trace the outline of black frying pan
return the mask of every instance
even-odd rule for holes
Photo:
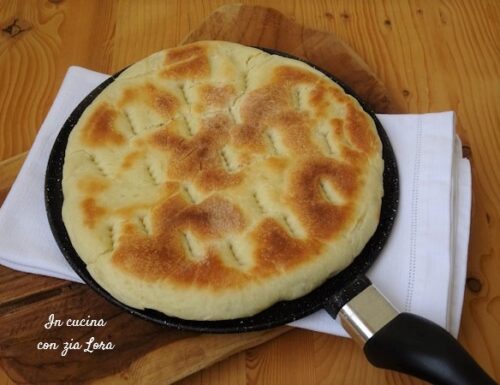
[[[377,258],[389,235],[397,212],[399,188],[397,163],[388,137],[376,116],[351,90],[331,75],[307,62],[341,85],[347,93],[356,98],[364,109],[374,120],[383,145],[384,171],[384,193],[379,224],[374,234],[362,251],[348,267],[305,296],[291,301],[282,301],[251,317],[219,321],[195,321],[176,318],[151,309],[136,309],[120,302],[101,287],[88,272],[85,265],[72,246],[62,218],[62,206],[64,198],[62,190],[62,173],[65,151],[69,135],[85,109],[119,74],[114,75],[94,89],[75,109],[65,123],[57,137],[50,155],[45,180],[45,200],[49,222],[58,246],[71,266],[88,285],[112,303],[137,316],[162,325],[182,330],[216,333],[229,333],[261,330],[289,323],[324,308],[335,318],[338,314],[345,329],[362,345],[369,360],[375,365],[408,373],[433,382],[445,384],[489,384],[494,383],[481,369],[448,332],[427,320],[408,313],[398,313],[390,304],[371,284],[364,274]],[[301,60],[286,54],[264,48],[267,52]]]

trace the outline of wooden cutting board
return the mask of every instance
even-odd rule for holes
[[[237,352],[260,344],[289,330],[283,327],[261,332],[232,335],[208,335],[167,329],[131,316],[110,304],[84,285],[61,280],[18,272],[0,266],[0,358],[7,373],[16,382],[26,384],[77,384],[169,384]],[[211,39],[235,41],[250,45],[277,49],[305,59],[329,71],[349,85],[378,112],[401,112],[400,108],[391,100],[386,89],[357,54],[333,35],[303,27],[274,10],[262,7],[237,5],[228,5],[218,9],[198,28],[190,33],[183,42]],[[0,203],[3,201],[27,154],[20,154],[0,163]],[[45,327],[50,314],[63,321],[70,319],[103,319],[107,325],[78,327],[62,326]],[[113,350],[96,350],[92,353],[83,351],[92,338],[96,341],[110,342],[115,345]],[[80,350],[69,350],[65,357],[61,355],[65,342],[82,345]],[[43,342],[58,344],[57,349],[38,350]]]

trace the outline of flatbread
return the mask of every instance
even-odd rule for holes
[[[169,315],[192,320],[220,320],[250,316],[281,300],[290,300],[304,295],[344,268],[357,256],[377,228],[383,192],[381,145],[374,123],[355,100],[322,73],[301,62],[230,42],[204,41],[158,52],[129,67],[88,106],[70,135],[66,151],[62,182],[64,195],[63,219],[73,245],[96,281],[116,299],[133,307],[154,309]]]

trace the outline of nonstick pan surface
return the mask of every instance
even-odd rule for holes
[[[382,201],[380,220],[376,231],[362,251],[348,267],[305,296],[289,301],[282,301],[251,317],[219,321],[195,321],[176,318],[151,309],[136,309],[120,302],[101,287],[87,271],[86,266],[73,247],[62,218],[62,206],[64,198],[62,188],[62,173],[66,147],[69,135],[84,111],[103,90],[117,78],[118,73],[106,80],[85,97],[70,115],[58,134],[49,158],[45,181],[45,200],[47,213],[52,232],[63,255],[78,275],[94,290],[112,303],[133,314],[147,320],[169,327],[185,330],[215,333],[227,333],[255,331],[282,325],[304,317],[322,308],[326,300],[336,293],[341,293],[357,276],[362,275],[368,270],[380,253],[389,235],[397,213],[399,192],[399,182],[397,164],[391,144],[383,127],[373,112],[346,86],[332,75],[311,64],[305,62],[323,73],[342,87],[347,93],[356,98],[365,111],[374,119],[383,147],[384,171],[383,176],[384,194]],[[299,60],[301,60],[287,54],[272,50],[259,48],[267,52]]]

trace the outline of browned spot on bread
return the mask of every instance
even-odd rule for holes
[[[121,168],[125,170],[131,168],[134,163],[144,155],[144,153],[145,152],[136,150],[128,153],[123,159],[121,163]]]
[[[195,178],[195,182],[199,187],[203,191],[212,191],[221,190],[240,184],[243,180],[243,172],[232,174],[226,171],[221,167],[217,167],[217,169],[209,170],[211,169],[203,170],[197,178]]]
[[[172,49],[168,50],[166,57],[166,63],[167,65],[171,63],[182,61],[193,57],[194,56],[199,56],[206,55],[206,51],[205,48],[200,46],[196,44],[189,44],[189,45],[177,47]]]
[[[341,140],[344,134],[343,125],[343,121],[340,119],[334,118],[330,120],[330,124],[332,128],[332,132],[334,136],[335,137]]]
[[[170,181],[166,181],[168,182],[164,183],[164,196],[167,197],[178,191],[181,187],[181,184],[178,182]]]
[[[132,88],[127,88],[122,91],[122,95],[118,105],[119,108],[122,108],[127,105],[135,101],[140,98],[141,93],[140,88],[143,88],[141,87],[136,87]]]
[[[259,276],[264,276],[275,273],[288,270],[301,263],[309,260],[309,256],[320,252],[321,248],[321,243],[313,239],[307,241],[296,239],[290,236],[283,226],[273,218],[266,218],[255,229],[252,234],[252,238],[256,246],[256,260],[255,273]]]
[[[292,238],[275,219],[267,218],[254,230],[252,237],[256,245],[256,264],[248,273],[225,265],[218,254],[217,247],[209,247],[201,261],[192,261],[187,258],[182,247],[181,235],[183,230],[188,229],[200,237],[217,240],[220,236],[240,231],[245,225],[242,215],[237,207],[219,197],[213,197],[196,206],[188,206],[178,195],[165,203],[160,210],[156,210],[154,221],[157,230],[149,240],[133,226],[126,227],[127,235],[113,255],[113,262],[121,268],[146,280],[153,280],[167,278],[172,282],[188,287],[193,284],[202,284],[206,289],[218,290],[236,287],[248,281],[254,276],[261,278],[279,271],[285,271],[307,261],[310,253],[319,253],[323,244],[315,240],[303,241]]]
[[[153,102],[151,103],[157,111],[165,115],[172,115],[177,109],[179,105],[179,102],[175,96],[164,90],[160,90],[152,85],[147,85],[148,98]]]
[[[196,269],[194,284],[198,284],[213,290],[227,290],[228,287],[241,287],[242,285],[250,280],[248,275],[243,272],[223,264],[220,257],[216,251],[210,251],[205,259],[200,264],[195,265]]]
[[[193,285],[200,285],[209,290],[223,290],[240,286],[256,277],[260,279],[278,272],[285,271],[309,260],[309,254],[321,252],[322,244],[317,240],[303,241],[291,238],[286,231],[276,220],[268,218],[258,225],[252,235],[256,245],[256,264],[251,270],[247,272],[225,265],[219,255],[215,247],[208,248],[203,259],[197,262],[187,259],[184,252],[181,239],[181,232],[170,227],[170,231],[149,239],[132,226],[127,227],[127,236],[113,255],[113,263],[128,272],[149,281],[154,281],[158,279],[167,279],[171,282],[186,287]]]
[[[148,237],[133,226],[127,226],[127,236],[123,237],[117,248],[113,253],[112,258],[112,262],[119,268],[146,281],[155,281],[159,279],[165,279],[181,277],[184,279],[180,282],[186,284],[194,278],[194,273],[193,264],[187,263],[183,254],[184,251],[180,243],[180,239],[173,237],[170,232],[170,238],[165,237]],[[179,279],[175,279],[179,283]]]
[[[204,47],[196,44],[191,44],[186,46],[175,48],[168,51],[166,58],[166,62],[167,68],[162,71],[162,76],[174,79],[201,79],[209,76],[210,72],[210,66],[206,50]]]
[[[318,117],[323,117],[332,107],[332,102],[336,103],[339,105],[345,105],[349,104],[350,100],[343,90],[335,86],[329,85],[324,82],[320,82],[314,86],[310,93],[309,97],[309,101],[310,105],[314,107],[315,112]]]
[[[216,86],[210,84],[206,84],[199,87],[199,98],[200,102],[196,104],[194,108],[196,112],[201,112],[205,110],[209,107],[223,108],[227,106],[236,95],[235,88],[231,85]]]
[[[309,103],[314,109],[316,114],[320,117],[325,115],[328,108],[331,108],[330,104],[327,98],[327,91],[326,87],[321,84],[317,84],[311,91],[309,97]]]
[[[352,143],[360,150],[367,154],[371,154],[375,151],[379,150],[380,143],[377,139],[376,135],[370,127],[371,123],[366,114],[351,105],[347,105],[347,115],[344,127],[347,135]]]
[[[319,76],[309,71],[303,70],[303,69],[291,66],[284,65],[274,68],[273,81],[279,83],[285,82],[297,84],[298,83],[312,83],[316,82],[320,80]]]
[[[288,190],[287,200],[302,223],[310,236],[325,240],[332,240],[345,227],[353,211],[348,204],[336,205],[326,201],[322,195],[320,188],[320,180],[325,179],[332,183],[338,193],[345,197],[348,203],[354,201],[360,185],[357,170],[353,167],[329,158],[318,157],[307,160],[292,173]]]
[[[83,142],[91,147],[98,147],[110,145],[117,145],[125,143],[125,139],[123,135],[115,130],[114,125],[117,119],[118,113],[112,106],[107,103],[102,103],[91,114],[81,132]]]
[[[130,105],[136,106],[140,104],[147,107],[152,107],[159,113],[167,118],[172,117],[178,109],[180,105],[179,100],[171,93],[166,90],[161,89],[149,83],[139,87],[129,88],[124,91],[123,95],[118,104],[119,108],[125,108]]]
[[[348,105],[350,101],[350,100],[347,94],[345,94],[343,90],[339,88],[331,86],[327,88],[331,96],[333,96],[334,100],[340,104],[344,104]]]
[[[175,195],[156,208],[153,214],[153,234],[149,237],[143,236],[136,227],[130,226],[126,229],[127,233],[113,255],[113,261],[116,265],[132,274],[141,276],[144,280],[154,280],[167,277],[178,284],[189,286],[196,282],[201,282],[209,289],[222,289],[236,285],[244,279],[245,274],[238,270],[229,267],[223,264],[215,247],[208,248],[203,259],[198,262],[190,260],[186,257],[182,244],[182,231],[191,230],[196,236],[206,239],[216,239],[240,231],[245,225],[245,221],[239,208],[220,197],[214,196],[197,205],[190,205],[179,196]]]
[[[97,204],[94,198],[86,198],[80,202],[81,208],[83,212],[84,218],[84,224],[88,227],[93,228],[98,220],[104,215],[106,214],[106,210],[104,207],[97,205]]]
[[[280,132],[285,146],[295,154],[304,154],[305,151],[317,151],[311,140],[311,129],[313,126],[313,122],[308,117],[306,113],[293,110],[290,110],[286,112],[277,114],[271,121],[271,126],[275,126]]]
[[[290,100],[290,93],[285,89],[278,85],[271,84],[252,91],[247,95],[241,105],[240,112],[243,123],[234,127],[231,133],[231,140],[233,144],[247,151],[258,153],[266,151],[266,140],[264,136],[264,131],[268,128],[272,127],[273,122],[281,112],[293,110]]]
[[[283,173],[284,171],[288,166],[288,162],[286,158],[282,157],[271,157],[266,160],[265,165],[266,163],[265,167],[270,169],[277,173]]]
[[[203,238],[214,238],[224,236],[241,230],[245,226],[245,221],[241,210],[235,205],[219,196],[212,196],[203,201],[198,204],[191,204],[183,199],[179,193],[172,196],[163,203],[155,208],[153,215],[153,229],[156,229],[154,235],[168,234],[183,230],[191,230],[197,235]]]
[[[218,238],[241,231],[245,225],[245,221],[241,211],[237,206],[222,198],[217,196],[213,196],[199,204],[191,206],[180,213],[177,219],[176,224],[180,227],[189,229],[198,235],[203,238]]]
[[[241,148],[242,153],[246,151],[256,154],[265,152],[266,150],[265,140],[263,136],[263,127],[259,126],[255,126],[245,123],[241,123],[243,124],[236,125],[230,134],[231,136],[231,143]]]
[[[110,214],[119,216],[123,218],[124,219],[130,218],[130,217],[135,215],[138,211],[142,210],[149,209],[154,206],[157,202],[148,202],[150,203],[145,203],[131,204],[123,206],[113,210],[107,210]]]
[[[208,250],[202,261],[196,262],[186,258],[181,239],[182,235],[179,231],[169,233],[168,236],[156,237],[148,237],[133,228],[134,233],[128,235],[113,254],[112,261],[117,267],[146,281],[164,280],[178,286],[188,288],[194,285],[199,285],[208,290],[226,290],[230,287],[237,287],[247,280],[245,274],[240,271],[225,265],[215,250]]]
[[[109,187],[109,181],[103,178],[89,176],[85,178],[78,180],[77,185],[80,190],[85,193],[90,194],[97,194],[105,190]]]
[[[237,127],[232,135],[235,144],[246,147],[254,151],[264,148],[265,140],[263,134],[266,129],[271,128],[279,130],[284,143],[288,150],[295,154],[303,153],[308,150],[316,151],[311,141],[311,130],[314,125],[307,112],[297,111],[291,103],[291,91],[282,85],[276,84],[273,84],[253,90],[242,103],[241,108],[241,116],[244,123]]]
[[[170,66],[162,72],[162,76],[166,78],[177,79],[202,79],[208,77],[210,74],[210,65],[207,55],[201,56],[195,56],[188,60],[177,63]]]
[[[192,138],[186,139],[172,131],[171,125],[179,123],[173,122],[164,129],[157,132],[151,137],[151,143],[155,146],[168,152],[170,157],[176,161],[168,164],[167,171],[167,177],[173,180],[188,180],[193,182],[200,190],[209,192],[218,189],[222,190],[240,183],[243,179],[242,172],[230,173],[225,169],[219,154],[221,149],[227,143],[229,136],[228,131],[234,123],[227,115],[221,113],[204,119],[201,123],[201,128]]]
[[[284,110],[291,110],[293,106],[291,104],[290,91],[280,85],[272,84],[267,86],[261,87],[250,92],[245,98],[241,106],[240,114],[244,123],[251,127],[261,128],[265,126],[269,123],[269,119]]]
[[[367,160],[367,155],[363,152],[345,145],[342,145],[340,151],[341,157],[347,162],[351,164],[352,166],[357,167],[362,167],[363,165]]]

